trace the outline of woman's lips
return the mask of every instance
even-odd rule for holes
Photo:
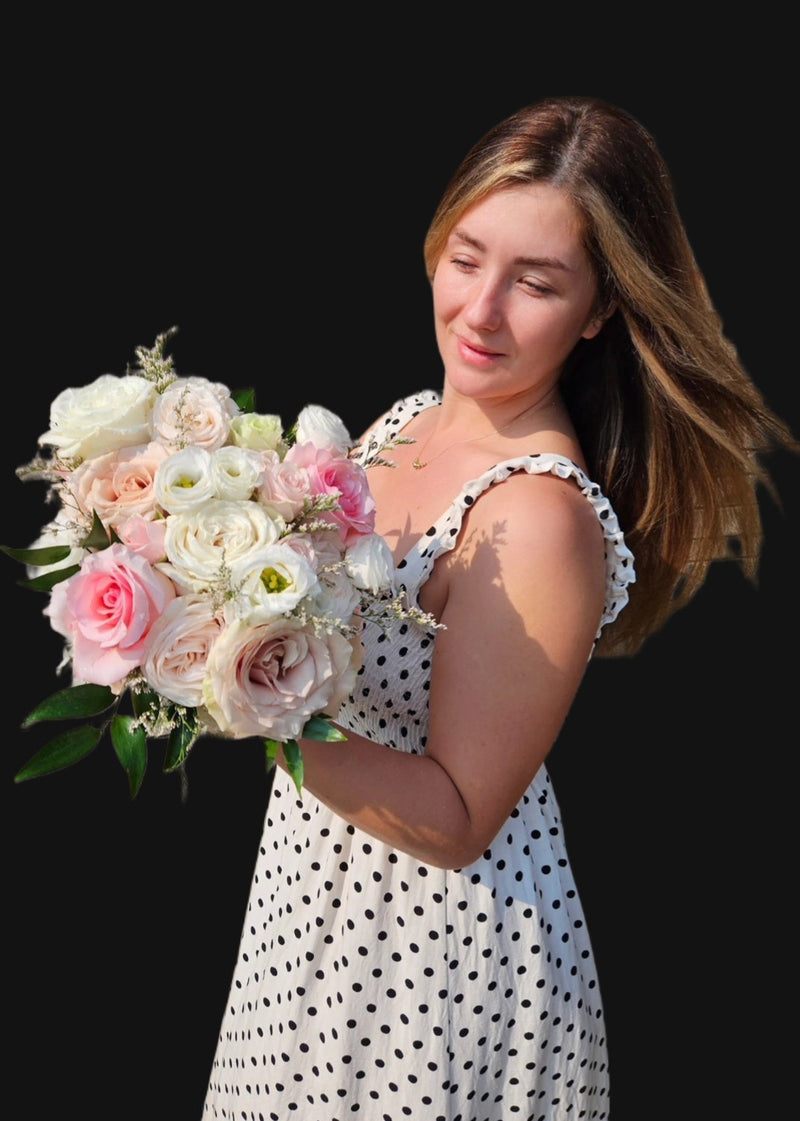
[[[473,364],[486,366],[490,364],[500,357],[502,357],[502,352],[492,350],[479,344],[470,342],[462,337],[457,337],[458,350],[463,359]]]

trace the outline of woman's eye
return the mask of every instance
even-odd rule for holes
[[[474,268],[475,266],[473,262],[467,259],[456,256],[451,258],[451,262],[455,267],[464,271],[468,271]]]
[[[529,278],[522,278],[522,285],[528,290],[537,295],[548,295],[552,290],[550,287],[536,280]]]

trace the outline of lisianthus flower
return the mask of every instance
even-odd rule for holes
[[[385,539],[377,533],[358,537],[347,549],[344,559],[347,574],[357,588],[375,594],[387,591],[393,592],[395,568],[392,553]]]
[[[154,490],[157,501],[169,513],[186,513],[200,508],[208,501],[216,497],[216,486],[211,453],[202,447],[189,446],[166,456],[160,466],[155,479]]]
[[[230,426],[230,437],[234,444],[240,447],[258,451],[269,450],[284,454],[287,448],[283,440],[283,428],[280,416],[275,414],[241,413],[232,418]]]
[[[264,619],[291,612],[303,599],[314,592],[318,583],[317,573],[307,559],[295,550],[279,541],[254,555],[252,560],[238,566],[237,573],[236,597],[226,605],[226,618],[242,618],[250,622]]]
[[[296,443],[309,443],[321,448],[326,448],[341,456],[346,456],[353,443],[349,433],[341,418],[323,406],[315,405],[307,405],[299,413],[296,425]]]
[[[256,451],[233,445],[227,445],[213,451],[211,466],[216,497],[232,501],[249,499],[253,495],[260,483],[264,472],[263,456]]]

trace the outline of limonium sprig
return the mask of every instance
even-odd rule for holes
[[[28,570],[21,586],[49,597],[44,613],[65,644],[59,672],[69,671],[72,683],[46,698],[27,715],[22,727],[60,721],[70,725],[42,746],[15,775],[18,782],[61,770],[84,758],[107,737],[127,776],[131,798],[141,789],[152,740],[165,740],[162,770],[180,773],[185,794],[187,757],[199,737],[262,739],[270,768],[281,750],[300,796],[303,788],[302,737],[332,742],[347,738],[332,721],[352,690],[361,661],[361,629],[402,619],[432,630],[440,624],[407,601],[395,584],[394,564],[385,540],[375,532],[375,503],[354,443],[340,417],[320,405],[307,405],[287,430],[278,414],[257,412],[253,388],[232,389],[202,376],[179,376],[165,349],[177,328],[158,335],[153,346],[135,348],[137,363],[121,376],[106,374],[81,387],[64,389],[51,403],[49,428],[39,438],[40,453],[16,471],[19,479],[48,482],[47,502],[57,508],[29,548],[0,547]],[[370,463],[390,467],[392,461],[377,453]]]

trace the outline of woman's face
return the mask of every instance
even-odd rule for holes
[[[433,276],[433,291],[436,337],[448,380],[463,395],[478,398],[516,394],[534,387],[547,388],[558,380],[563,363],[579,339],[596,336],[603,322],[592,315],[598,286],[582,240],[582,220],[568,196],[559,188],[544,183],[506,187],[484,198],[464,214],[451,233]]]

